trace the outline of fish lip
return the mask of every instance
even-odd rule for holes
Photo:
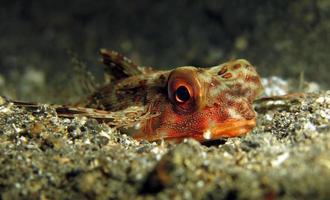
[[[222,138],[226,138],[240,136],[245,134],[252,130],[256,125],[256,119],[229,119],[223,122],[215,124],[212,128],[207,129],[202,132],[187,134],[178,134],[169,136],[165,130],[164,133],[166,134],[159,134],[161,133],[153,134],[144,134],[142,133],[134,135],[133,138],[140,140],[145,139],[149,141],[155,141],[163,139],[163,140],[180,142],[186,138],[193,138],[201,142],[216,140]],[[158,131],[161,132],[163,131]]]
[[[256,125],[256,119],[238,119],[240,120],[233,119],[229,119],[222,123],[217,124],[216,126],[210,129],[207,130],[210,132],[204,131],[203,136],[203,137],[206,141],[209,140],[213,140],[221,138],[225,138],[234,137],[246,134],[247,133],[253,129]]]

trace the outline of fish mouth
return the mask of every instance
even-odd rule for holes
[[[208,129],[203,133],[203,137],[204,141],[211,140],[215,140],[221,138],[225,138],[234,137],[246,134],[247,133],[253,129],[256,125],[256,121],[255,119],[245,120],[237,120],[231,119],[221,123],[220,123],[210,129]]]
[[[138,140],[145,139],[149,141],[165,140],[170,141],[180,142],[186,138],[193,138],[201,142],[216,140],[222,138],[237,137],[245,134],[252,130],[256,125],[256,119],[245,120],[247,119],[229,119],[224,122],[218,123],[202,132],[199,131],[195,132],[191,132],[188,134],[183,134],[180,132],[175,131],[170,133],[168,129],[158,130],[155,134],[151,134],[141,133],[133,135],[133,139],[134,138]]]

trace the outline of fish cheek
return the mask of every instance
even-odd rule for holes
[[[151,124],[153,131],[154,129],[154,134],[158,135],[160,137],[165,139],[179,136],[178,133],[182,134],[181,133],[184,129],[183,123],[187,120],[184,114],[178,114],[175,110],[172,104],[164,104],[160,107],[162,107],[162,111],[159,117],[154,118]]]
[[[158,105],[158,107],[153,109],[153,111],[157,111],[161,114],[150,119],[149,119],[145,126],[144,132],[149,135],[153,138],[164,139],[176,139],[190,137],[194,137],[201,134],[206,127],[209,121],[210,113],[201,111],[199,111],[187,114],[188,113],[179,113],[171,103],[166,103],[162,102],[164,103]]]

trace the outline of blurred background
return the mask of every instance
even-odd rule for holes
[[[275,76],[298,81],[302,79],[316,82],[324,88],[329,88],[330,56],[330,0],[294,0],[290,1],[276,0],[271,1],[257,0],[250,1],[240,0],[210,0],[206,1],[192,0],[141,0],[137,1],[107,0],[92,1],[88,0],[54,1],[49,0],[39,1],[35,0],[23,1],[2,0],[0,8],[0,95],[23,100],[62,103],[74,96],[82,95],[76,89],[80,85],[72,83],[76,76],[72,61],[76,56],[96,78],[96,82],[101,82],[102,67],[99,61],[98,49],[109,48],[122,53],[139,64],[153,66],[162,69],[185,65],[204,66],[212,66],[234,58],[245,58],[257,67],[257,71],[264,77]]]

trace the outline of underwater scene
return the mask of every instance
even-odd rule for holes
[[[157,1],[149,0],[131,1],[109,0],[35,1],[16,1],[2,0],[0,6],[0,199],[253,199],[329,199],[330,169],[330,0],[265,1],[261,0],[205,0]]]

